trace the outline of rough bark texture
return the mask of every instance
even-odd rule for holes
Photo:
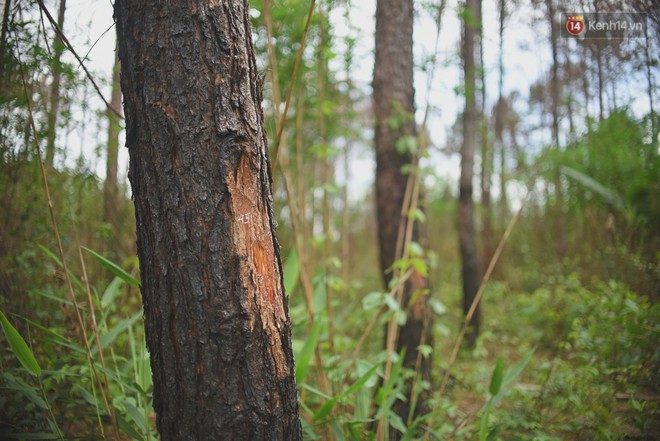
[[[416,132],[414,118],[413,59],[412,45],[413,25],[413,0],[378,0],[376,14],[375,57],[373,89],[374,95],[376,163],[376,199],[381,268],[386,286],[391,282],[391,272],[387,272],[396,259],[396,247],[404,195],[408,176],[402,173],[402,167],[412,161],[410,153],[398,154],[395,143],[403,136],[414,136]],[[408,307],[408,321],[400,328],[397,343],[397,351],[406,348],[404,366],[414,369],[418,358],[417,347],[424,341],[422,337],[426,330],[424,325],[428,318],[428,309],[425,304],[425,296],[418,296],[414,304],[409,305],[412,294],[417,290],[426,288],[428,282],[420,275],[416,273],[406,285],[402,304]],[[428,379],[430,370],[430,357],[422,359],[420,368],[423,378]],[[397,409],[405,422],[408,417],[406,404]],[[419,240],[418,228],[414,227],[413,240]],[[425,343],[430,344],[428,336]]]
[[[161,440],[299,440],[301,436],[287,300],[284,295],[279,244],[276,239],[270,187],[270,174],[248,8],[246,0],[143,2],[136,0],[116,0],[115,7],[119,44],[130,164],[129,173],[135,204],[146,333],[154,379],[154,403]]]
[[[459,240],[462,263],[463,297],[464,314],[468,313],[479,287],[481,277],[479,259],[476,244],[473,207],[473,179],[474,157],[477,139],[478,112],[475,99],[476,92],[475,45],[475,39],[479,32],[477,20],[479,8],[478,4],[479,0],[467,0],[466,5],[468,13],[468,19],[464,21],[464,31],[462,44],[465,90],[465,108],[463,116],[463,144],[461,150],[461,169],[458,210]],[[473,347],[479,334],[480,320],[480,310],[478,306],[470,323],[470,327],[466,334],[466,341],[469,347]]]

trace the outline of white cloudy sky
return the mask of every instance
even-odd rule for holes
[[[526,96],[530,86],[550,64],[547,21],[543,19],[530,26],[530,16],[543,17],[545,11],[533,10],[527,6],[517,6],[507,21],[504,54],[506,68],[505,93],[515,90]],[[437,68],[430,93],[430,102],[436,110],[430,123],[432,142],[439,147],[444,147],[448,131],[464,105],[454,90],[460,83],[460,61],[458,55],[458,45],[460,37],[460,21],[458,17],[458,0],[449,0],[443,17]],[[96,41],[90,52],[88,65],[98,78],[105,80],[104,92],[106,97],[110,96],[109,80],[114,58],[115,32],[113,27],[111,0],[78,0],[68,2],[65,32],[80,54],[85,54]],[[339,38],[347,32],[357,32],[359,36],[353,80],[370,93],[373,62],[375,0],[354,0],[349,19],[356,30],[350,31],[341,13],[335,14],[333,30]],[[105,141],[105,128],[82,124],[69,133],[63,143],[67,146],[69,158],[76,158],[82,150],[93,169],[99,176],[104,177],[104,165],[102,157],[94,154]],[[493,105],[497,88],[498,18],[495,0],[484,0],[484,48],[487,77],[488,107]],[[418,1],[414,38],[416,63],[431,54],[434,47],[436,30],[433,17],[426,11],[422,11]],[[438,154],[432,158],[439,174],[447,179],[455,181],[458,175],[458,157]],[[364,172],[373,168],[372,159],[355,157],[352,184],[358,187],[365,187],[373,174]],[[426,74],[418,71],[415,77],[416,98],[419,112],[418,119],[422,118],[428,91]],[[127,151],[122,149],[120,158],[124,172],[127,161]],[[51,11],[56,11],[56,0],[46,2]],[[101,109],[101,102],[91,97],[93,107]],[[640,99],[638,105],[644,111],[644,102]],[[306,17],[300,17],[301,24]]]

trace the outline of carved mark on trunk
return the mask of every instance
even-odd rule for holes
[[[268,215],[264,200],[261,196],[260,173],[257,159],[252,162],[249,153],[242,156],[234,179],[228,178],[227,186],[231,197],[236,252],[241,256],[241,280],[245,281],[246,297],[251,321],[250,325],[253,331],[256,323],[260,323],[263,331],[270,340],[271,356],[277,373],[277,377],[281,379],[289,375],[290,369],[283,350],[282,331],[285,327],[286,317],[281,290],[279,268],[276,262]]]

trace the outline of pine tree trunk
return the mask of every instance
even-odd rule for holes
[[[413,162],[411,153],[397,153],[396,144],[404,136],[415,136],[413,72],[413,0],[378,0],[376,13],[375,54],[373,89],[374,94],[376,165],[376,201],[381,270],[387,288],[393,275],[388,270],[397,258],[396,247],[401,219],[401,213],[408,176],[402,172],[402,167]],[[429,312],[425,302],[426,296],[418,296],[413,304],[409,305],[414,291],[427,288],[427,281],[419,274],[415,274],[405,286],[402,305],[409,308],[407,322],[400,328],[396,348],[398,352],[405,348],[404,366],[413,369],[417,367],[419,345],[423,342],[431,344],[428,329]],[[422,358],[419,370],[423,378],[428,379],[430,370],[430,357]],[[397,412],[405,422],[408,418],[408,404],[397,406]],[[419,241],[419,232],[416,226],[413,231],[412,240]]]
[[[251,38],[249,10],[246,0],[143,2],[136,0],[116,0],[115,8],[122,72],[122,86],[130,162],[129,173],[135,205],[146,334],[154,380],[154,403],[161,440],[301,440],[298,406],[287,299],[284,294],[279,243],[276,238],[271,191],[271,181],[257,72]]]
[[[475,39],[479,32],[476,24],[479,8],[478,4],[479,0],[467,0],[466,7],[470,18],[464,21],[463,50],[463,55],[465,90],[465,108],[463,118],[463,144],[461,150],[461,169],[458,210],[459,240],[462,263],[463,298],[463,308],[466,315],[470,309],[479,287],[481,275],[475,235],[473,204],[473,181],[474,155],[476,151],[478,114],[476,103]],[[470,322],[470,326],[466,334],[466,342],[469,347],[473,347],[480,330],[480,309],[478,306]]]

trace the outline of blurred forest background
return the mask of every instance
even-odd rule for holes
[[[371,79],[373,63],[373,10],[357,0],[318,0],[307,29],[308,0],[251,0],[254,44],[264,83],[264,109],[274,171],[274,198],[292,326],[303,427],[307,439],[374,439],[378,420],[403,439],[648,440],[660,438],[660,280],[660,163],[657,77],[660,27],[655,2],[504,0],[478,0],[476,11],[455,0],[415,0],[415,76],[417,137],[401,137],[396,149],[412,158],[403,172],[421,187],[403,216],[416,222],[420,232],[393,266],[390,286],[385,288],[380,268],[374,190],[375,159]],[[66,1],[4,0],[0,46],[0,311],[6,338],[0,346],[0,439],[157,439],[151,402],[151,377],[143,330],[133,209],[126,172],[118,63],[112,76],[94,68],[94,59],[112,60],[115,54],[93,52],[96,40],[114,41],[115,28],[99,29],[69,16]],[[474,127],[473,236],[478,251],[480,294],[480,326],[464,329],[465,314],[458,213],[460,163],[466,120]],[[410,310],[397,295],[397,276],[411,269],[427,278],[429,287],[418,292],[432,315],[431,339],[415,349],[432,367],[428,377],[402,364],[403,357],[388,358],[384,342],[387,324],[405,325]],[[596,40],[561,38],[562,12],[645,12],[647,27],[642,38]],[[474,30],[474,73],[471,84],[463,73],[465,25]],[[394,407],[401,399],[413,404],[422,397],[421,410],[402,417]],[[288,94],[292,94],[283,131],[280,124]],[[474,108],[465,119],[466,96],[473,96]],[[274,146],[280,144],[276,166]]]

